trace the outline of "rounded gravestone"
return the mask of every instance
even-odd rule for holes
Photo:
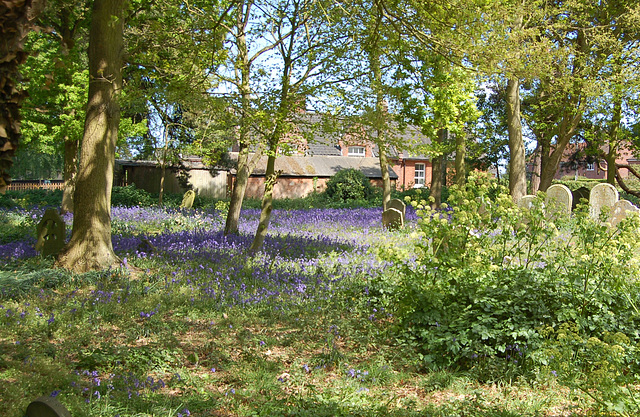
[[[532,195],[524,195],[517,203],[517,205],[521,208],[527,209],[531,209],[533,206],[536,199],[536,196]]]
[[[71,417],[70,413],[58,400],[53,397],[47,396],[42,396],[31,402],[28,406],[26,412],[26,417]]]
[[[571,214],[573,199],[572,191],[567,186],[560,184],[554,184],[547,189],[545,201],[545,205],[547,212],[547,218],[557,217],[560,215],[567,215]]]
[[[627,200],[618,200],[614,205],[610,213],[609,222],[613,228],[615,226],[620,222],[625,219],[632,213],[638,213],[640,210],[629,201]]]
[[[590,216],[595,220],[600,220],[600,214],[603,208],[607,207],[611,209],[618,200],[619,196],[617,189],[613,185],[606,183],[601,183],[593,187],[590,193],[589,202],[589,208]]]

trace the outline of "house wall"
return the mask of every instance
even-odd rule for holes
[[[409,189],[413,187],[415,183],[415,167],[416,163],[421,163],[425,165],[425,186],[429,188],[432,178],[432,166],[431,161],[425,160],[395,160],[397,161],[392,161],[393,165],[392,167],[394,171],[399,176],[395,187],[400,190],[405,189]]]
[[[116,184],[121,185],[127,185],[134,184],[137,188],[142,189],[151,193],[159,193],[162,173],[160,167],[146,166],[125,166],[122,170],[116,177]],[[227,189],[227,172],[223,171],[219,172],[216,177],[212,177],[208,170],[198,169],[193,169],[189,171],[190,179],[189,181],[198,194],[204,196],[218,198],[222,198],[226,197]],[[164,193],[184,193],[186,190],[181,187],[178,181],[175,173],[168,168],[165,173]]]
[[[307,196],[313,192],[315,184],[316,191],[321,192],[325,190],[327,182],[330,178],[308,178],[280,177],[277,181],[273,191],[274,199],[292,198],[302,198]],[[261,199],[264,193],[264,177],[250,177],[247,186],[245,197]],[[370,179],[371,184],[377,187],[382,187],[382,179]],[[392,179],[392,188],[396,186],[396,181]],[[235,181],[234,177],[231,181]]]

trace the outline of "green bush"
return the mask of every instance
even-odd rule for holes
[[[111,203],[114,206],[132,207],[137,206],[151,206],[159,200],[154,200],[149,192],[138,188],[134,184],[126,186],[114,187],[112,188]]]
[[[367,200],[375,194],[374,189],[369,180],[360,170],[350,168],[338,171],[327,183],[327,187],[325,191],[326,195],[332,200],[341,202],[356,201],[360,200],[363,201]]]
[[[60,206],[62,201],[62,190],[56,190],[34,189],[36,190],[18,191],[7,191],[5,195],[0,194],[0,207],[11,208],[17,207],[26,208],[31,208],[35,206],[43,207],[48,206]]]
[[[388,302],[388,307],[395,306],[400,338],[416,349],[423,364],[430,367],[457,366],[474,370],[489,378],[527,374],[548,362],[546,336],[541,329],[555,329],[566,323],[576,323],[584,339],[607,332],[624,334],[636,344],[639,340],[640,314],[636,307],[640,300],[640,287],[637,280],[640,274],[636,243],[640,238],[640,220],[635,216],[613,229],[590,218],[585,206],[570,216],[546,219],[543,208],[544,194],[540,194],[532,210],[522,209],[515,205],[505,189],[473,173],[466,187],[452,186],[449,200],[451,207],[440,211],[431,210],[427,201],[414,201],[419,217],[414,260],[406,262],[406,254],[395,248],[383,250],[382,257],[395,262],[397,271],[371,285],[380,294],[395,290]]]

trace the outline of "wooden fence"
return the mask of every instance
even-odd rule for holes
[[[39,189],[54,190],[62,190],[64,185],[64,181],[60,180],[34,180],[30,181],[24,180],[15,180],[8,186],[7,190],[16,191],[22,191]]]

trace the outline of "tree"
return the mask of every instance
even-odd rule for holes
[[[276,81],[261,92],[261,110],[272,117],[263,120],[260,130],[266,143],[267,163],[265,175],[265,185],[259,222],[250,250],[257,251],[262,247],[267,231],[272,211],[273,189],[279,175],[275,168],[275,163],[281,143],[292,130],[300,113],[299,109],[314,90],[331,81],[335,59],[346,46],[344,35],[333,30],[331,18],[342,15],[342,9],[332,1],[304,0],[283,0],[276,3],[268,18],[273,34],[272,40],[277,44],[273,58],[279,61],[279,74]]]
[[[119,265],[120,261],[113,251],[111,239],[111,209],[110,204],[116,143],[118,138],[118,128],[120,116],[118,97],[122,87],[123,19],[123,0],[95,0],[92,8],[89,41],[89,71],[90,81],[84,133],[74,199],[75,209],[71,239],[57,257],[57,265],[79,273]]]
[[[10,182],[9,170],[13,163],[12,157],[17,149],[20,136],[20,118],[19,111],[21,103],[25,96],[17,87],[18,68],[25,60],[27,56],[23,50],[25,36],[32,27],[35,19],[45,3],[37,1],[4,1],[0,6],[0,36],[3,40],[0,45],[0,194],[5,191]]]
[[[31,33],[26,47],[31,55],[25,64],[25,70],[29,75],[25,87],[29,94],[23,107],[22,114],[24,122],[24,144],[29,153],[34,152],[55,155],[63,154],[63,165],[64,185],[61,212],[72,212],[75,176],[77,171],[77,156],[82,133],[88,81],[86,50],[88,8],[83,3],[55,0],[49,2],[38,20],[39,30]],[[28,154],[22,153],[18,157],[29,158]]]

